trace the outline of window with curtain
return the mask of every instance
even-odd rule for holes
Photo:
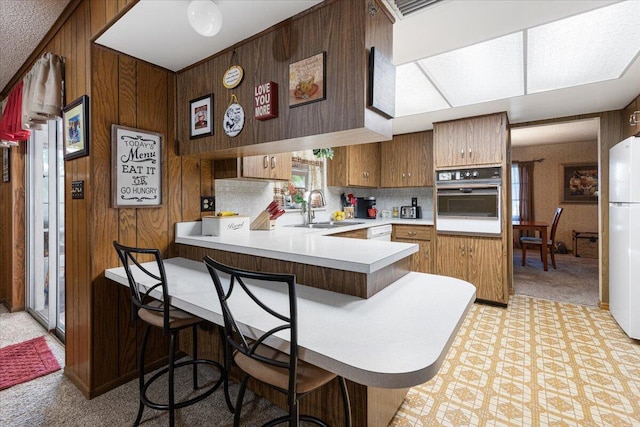
[[[520,221],[520,182],[519,169],[518,164],[512,164],[511,168],[512,190],[512,221]]]

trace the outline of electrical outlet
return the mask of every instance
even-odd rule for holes
[[[215,197],[213,196],[201,196],[201,212],[211,212],[215,211]]]

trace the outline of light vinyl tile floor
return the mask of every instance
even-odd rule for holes
[[[628,338],[607,311],[592,307],[556,302],[516,295],[511,298],[508,309],[479,304],[473,306],[437,376],[427,383],[411,389],[400,409],[391,423],[393,427],[418,426],[640,426],[640,342]]]

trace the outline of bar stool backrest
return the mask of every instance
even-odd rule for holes
[[[164,334],[169,334],[170,326],[170,308],[166,274],[161,254],[159,249],[129,247],[118,243],[114,240],[113,244],[124,267],[128,281],[131,295],[132,313],[132,317],[134,321],[138,319],[138,311],[141,309],[158,312],[163,312],[164,323],[163,330]],[[140,255],[150,255],[155,264],[151,270],[144,267],[138,259]],[[161,288],[162,296],[161,304],[151,303],[158,298],[153,298],[149,295],[158,288]],[[135,271],[136,277],[133,276]],[[145,292],[143,288],[147,289]]]
[[[203,259],[211,275],[217,291],[223,314],[226,343],[234,350],[242,353],[248,357],[263,363],[288,370],[289,380],[289,393],[296,394],[296,382],[298,358],[297,331],[296,276],[292,274],[281,274],[257,272],[239,269],[222,264],[207,256]],[[238,292],[243,292],[259,307],[271,316],[277,325],[268,330],[260,336],[247,340],[240,329],[229,306],[229,302]],[[279,283],[283,286],[276,288],[288,294],[288,313],[282,313],[264,303],[247,285],[247,283],[260,286],[260,282],[267,286],[266,282]],[[276,334],[287,330],[290,334],[290,346],[288,363],[264,357],[256,353],[261,344]]]

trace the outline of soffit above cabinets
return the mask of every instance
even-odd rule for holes
[[[222,30],[215,37],[205,37],[198,34],[190,25],[187,18],[188,0],[141,0],[97,39],[96,43],[173,71],[178,71],[215,54],[270,27],[318,4],[321,0],[217,0],[223,18]]]

